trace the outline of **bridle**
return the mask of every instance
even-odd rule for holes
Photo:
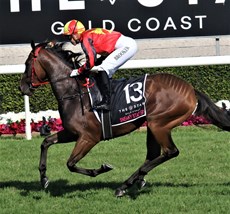
[[[41,79],[40,78],[37,74],[36,72],[35,65],[36,60],[37,62],[37,57],[42,47],[39,47],[35,49],[33,56],[32,66],[31,81],[31,86],[34,88],[38,87],[45,84],[49,84],[49,81],[45,81]],[[35,78],[39,81],[38,83],[34,83],[33,81],[35,77],[37,77]]]

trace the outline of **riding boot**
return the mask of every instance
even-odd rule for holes
[[[102,100],[98,103],[96,103],[93,107],[93,109],[98,110],[110,110],[110,98],[111,100],[110,93],[110,81],[108,76],[106,72],[106,71],[102,70],[104,71],[99,71],[96,78],[98,81],[97,80],[98,87],[102,95]]]

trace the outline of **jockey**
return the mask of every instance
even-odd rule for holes
[[[85,72],[83,71],[88,71],[96,65],[99,65],[97,79],[98,77],[99,81],[97,81],[99,89],[102,95],[102,101],[96,104],[93,108],[94,109],[110,110],[110,82],[109,80],[119,67],[122,65],[132,57],[133,57],[137,50],[137,45],[134,39],[127,37],[123,35],[119,32],[114,31],[110,31],[102,28],[96,28],[85,30],[84,25],[80,21],[76,20],[71,20],[65,24],[63,34],[68,37],[72,44],[76,45],[80,43],[85,54],[86,58],[85,64],[78,69],[74,69],[69,76],[73,77],[81,74]],[[97,58],[98,53],[101,57]]]

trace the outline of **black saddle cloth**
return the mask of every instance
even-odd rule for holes
[[[144,76],[134,77],[127,79],[111,80],[111,116],[112,126],[115,126],[130,122],[135,120],[146,115],[145,100],[144,91],[145,93],[145,84],[147,75],[142,75]],[[91,103],[92,104],[101,100],[101,96],[100,92],[97,87],[95,80],[91,79],[90,81],[94,81],[94,86],[89,88]],[[100,118],[96,111],[94,111],[98,119]]]

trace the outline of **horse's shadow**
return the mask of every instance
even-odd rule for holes
[[[61,180],[52,181],[46,190],[43,189],[37,181],[16,181],[0,182],[0,189],[2,189],[12,187],[18,190],[20,190],[20,195],[25,197],[27,196],[32,192],[46,191],[48,193],[53,197],[61,197],[69,193],[78,192],[76,191],[82,192],[90,190],[98,190],[103,189],[105,188],[110,189],[113,191],[121,185],[121,183],[119,182],[95,182],[82,183],[70,184],[69,185],[68,180],[60,179]],[[152,188],[157,187],[172,187],[179,188],[177,187],[188,188],[195,187],[203,185],[204,184],[197,184],[181,183],[177,184],[166,182],[168,183],[156,182],[154,183],[147,183],[147,184],[143,189],[139,190],[135,185],[131,188],[129,190],[126,195],[128,196],[132,199],[136,199],[139,195],[148,194],[152,191]],[[218,185],[229,186],[230,186],[230,182],[228,183],[223,183]],[[38,200],[40,199],[37,195],[34,199]]]
[[[78,191],[83,192],[89,190],[99,190],[104,188],[108,188],[112,190],[114,190],[118,187],[120,183],[116,182],[95,182],[81,183],[81,182],[74,184],[69,184],[68,180],[62,179],[61,179],[54,181],[53,179],[52,181],[49,185],[47,189],[43,189],[38,181],[21,181],[17,180],[4,182],[0,182],[0,190],[6,188],[14,188],[20,191],[20,195],[27,197],[31,192],[38,192],[42,191],[43,192],[45,191],[54,197],[61,197],[66,194]]]

